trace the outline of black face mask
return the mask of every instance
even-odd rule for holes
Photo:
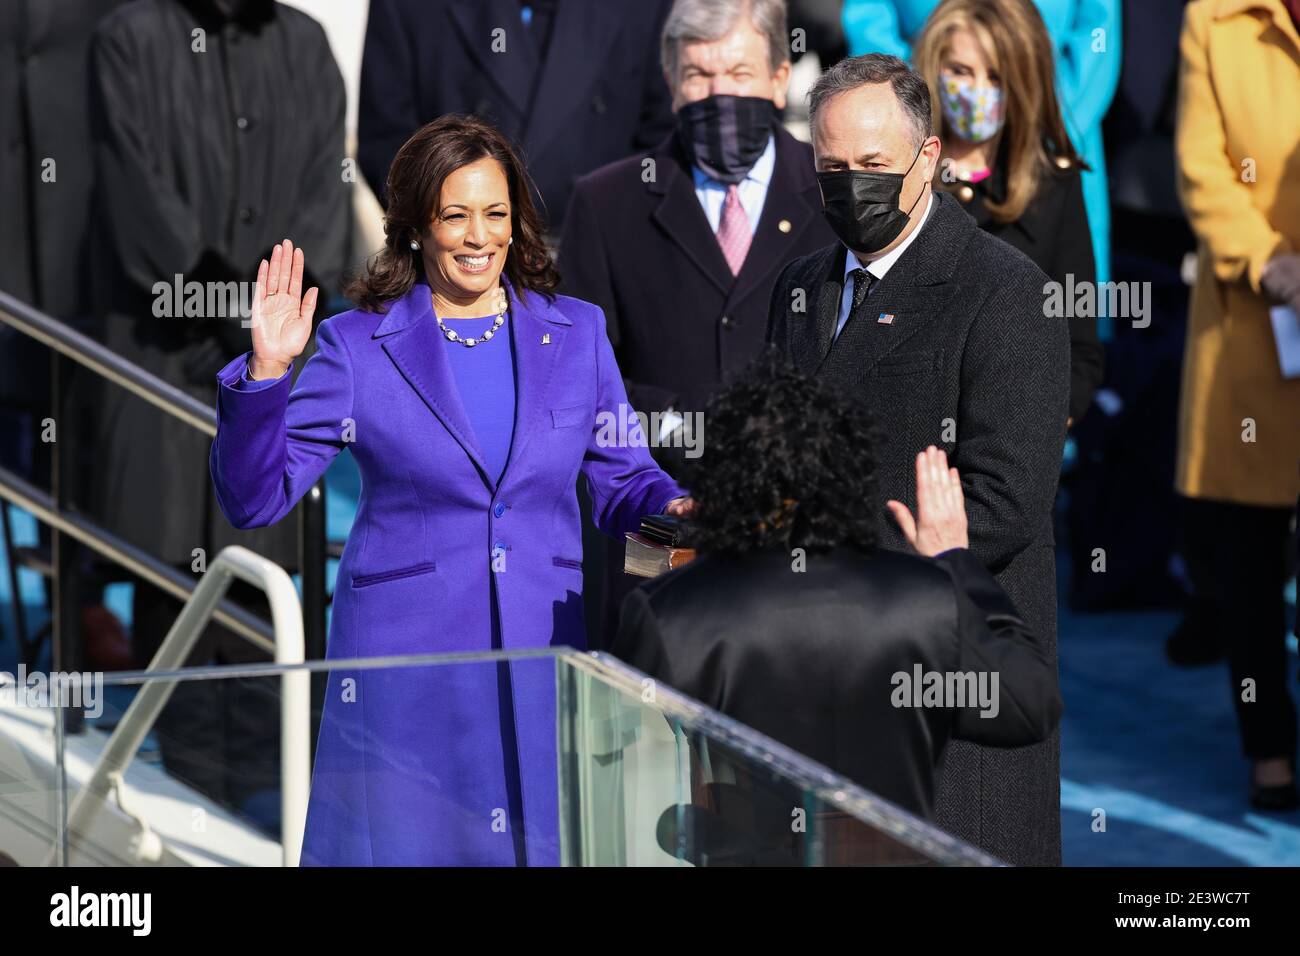
[[[817,178],[821,188],[825,215],[832,229],[844,244],[853,251],[869,254],[879,251],[894,241],[907,225],[911,210],[905,212],[898,208],[903,184],[920,154],[920,147],[906,173],[885,173],[850,170],[817,173]]]
[[[683,105],[676,114],[678,136],[690,157],[705,173],[721,182],[735,184],[743,179],[766,148],[776,117],[775,105],[768,98],[717,95]]]

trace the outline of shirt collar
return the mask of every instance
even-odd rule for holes
[[[746,175],[744,181],[750,181],[755,182],[765,187],[769,184],[773,174],[775,162],[775,136],[771,135],[768,140],[766,147],[753,166]],[[707,186],[712,186],[725,189],[726,185],[715,179],[693,164],[692,171],[696,188]]]
[[[883,279],[889,270],[915,240],[925,225],[935,204],[933,189],[928,189],[926,196],[927,206],[917,226],[903,242],[889,253],[870,263],[864,268],[878,280]],[[846,248],[844,275],[846,283],[851,273],[862,266],[852,251]]]

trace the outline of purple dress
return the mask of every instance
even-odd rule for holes
[[[283,518],[344,446],[351,450],[363,478],[358,513],[339,567],[328,653],[330,659],[586,644],[581,593],[581,527],[575,488],[579,472],[588,480],[596,523],[617,537],[686,492],[659,469],[641,444],[611,445],[609,421],[629,417],[628,434],[639,436],[598,307],[572,298],[510,293],[517,389],[515,422],[504,471],[497,480],[477,440],[425,285],[419,284],[381,315],[356,309],[320,323],[315,353],[291,390],[289,379],[243,382],[246,354],[219,372],[218,429],[210,461],[219,504],[236,528],[265,526]],[[331,673],[314,770],[302,862],[320,865],[553,865],[559,862],[554,671],[549,660]]]
[[[496,316],[462,319],[444,318],[444,324],[462,338],[475,338],[479,343],[472,347],[447,341],[447,354],[462,402],[468,415],[473,435],[483,454],[488,473],[496,482],[504,471],[513,437],[516,396],[513,332],[513,324],[508,318],[487,343],[480,340],[483,332],[491,328]]]

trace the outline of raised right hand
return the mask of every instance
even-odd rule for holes
[[[314,287],[302,295],[302,279],[305,259],[301,249],[295,249],[291,241],[286,239],[273,250],[270,262],[262,260],[259,266],[252,308],[252,333],[253,355],[250,364],[250,376],[255,379],[279,378],[303,351],[311,336],[312,320],[318,297],[318,289]]]
[[[887,504],[909,544],[922,555],[933,557],[951,549],[969,547],[963,491],[957,470],[948,466],[945,452],[930,445],[916,460],[917,511],[916,521],[906,505],[891,499]]]

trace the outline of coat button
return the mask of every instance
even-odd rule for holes
[[[735,325],[735,320],[729,315],[723,315],[721,318],[721,323],[723,328],[729,330]]]
[[[256,211],[253,207],[245,206],[240,208],[238,215],[240,220],[245,223],[249,223],[253,221],[256,216]]]
[[[236,118],[235,124],[239,130],[246,130],[250,127],[250,122],[248,118],[244,116],[240,116]]]
[[[493,511],[494,515],[499,518],[502,517],[508,507],[503,503],[499,502],[494,506]]]

